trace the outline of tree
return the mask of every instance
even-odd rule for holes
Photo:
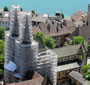
[[[35,14],[35,10],[30,11],[34,14]]]
[[[83,77],[88,80],[90,80],[90,64],[89,64],[87,65],[86,65],[82,67]]]
[[[51,49],[56,47],[55,40],[54,42],[53,38],[49,37],[45,37],[45,45],[50,48],[51,48]]]
[[[48,47],[51,48],[51,49],[56,47],[56,45],[54,39],[50,37],[44,36],[42,32],[37,32],[35,36],[35,38],[38,37],[42,40],[43,44],[44,44]]]
[[[62,19],[66,18],[65,17],[63,13],[61,13]]]
[[[23,11],[22,7],[20,10]]]
[[[37,32],[34,38],[38,37],[43,41],[41,42],[45,43],[45,39],[43,33],[41,32]]]
[[[4,56],[4,41],[2,40],[0,40],[0,54],[3,54]]]
[[[4,11],[9,11],[8,7],[6,5],[4,8]]]
[[[81,36],[74,36],[73,38],[73,42],[76,44],[80,44],[84,42],[84,38]]]
[[[0,39],[4,39],[5,31],[3,27],[0,27]]]
[[[70,45],[74,43],[75,44],[82,44],[83,43],[84,44],[86,49],[88,49],[88,45],[84,39],[84,37],[80,36],[74,36],[73,38],[69,43]]]
[[[4,76],[3,75],[3,71],[4,59],[4,41],[2,40],[0,40],[0,77]]]
[[[63,46],[65,47],[69,44],[66,43],[65,42]]]

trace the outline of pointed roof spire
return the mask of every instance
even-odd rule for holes
[[[13,9],[11,13],[10,22],[10,32],[12,37],[19,37],[19,28],[18,15],[18,11],[20,11],[20,7],[18,6],[13,6]]]
[[[25,16],[25,21],[26,19],[25,23],[24,27],[25,26],[23,30],[22,39],[22,43],[26,44],[30,44],[31,43],[33,39],[32,30],[31,17],[30,13],[26,13]]]

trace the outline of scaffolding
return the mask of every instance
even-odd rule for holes
[[[5,80],[12,81],[16,80],[13,78],[18,77],[19,77],[21,81],[22,80],[23,80],[28,71],[29,71],[33,70],[38,72],[39,73],[44,77],[48,75],[50,78],[53,84],[54,85],[56,85],[57,74],[56,70],[57,64],[57,55],[52,51],[48,49],[42,50],[43,51],[38,51],[39,44],[35,41],[33,39],[32,29],[31,14],[30,12],[26,12],[21,16],[18,15],[19,10],[20,10],[19,6],[13,6],[13,9],[10,16],[10,32],[6,33],[6,37],[5,42],[6,42],[5,47],[5,64],[6,66],[4,67],[7,68],[7,64],[8,65],[12,65],[7,63],[10,63],[10,61],[14,63],[15,63],[16,67],[17,67],[14,72],[9,72],[8,69],[6,70],[5,68],[5,76],[4,75],[5,79]]]

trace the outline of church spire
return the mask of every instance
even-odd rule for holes
[[[15,5],[14,4],[13,9],[11,13],[10,22],[10,33],[12,37],[19,37],[19,28],[18,15],[18,11],[20,11],[20,7]]]
[[[30,44],[31,43],[33,39],[32,30],[31,18],[31,14],[30,13],[26,13],[25,16],[24,29],[23,28],[22,39],[22,43],[26,44]]]

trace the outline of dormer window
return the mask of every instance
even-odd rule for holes
[[[60,25],[61,28],[63,28],[62,23]]]
[[[48,24],[47,28],[50,33],[50,28],[51,26],[52,25]]]

